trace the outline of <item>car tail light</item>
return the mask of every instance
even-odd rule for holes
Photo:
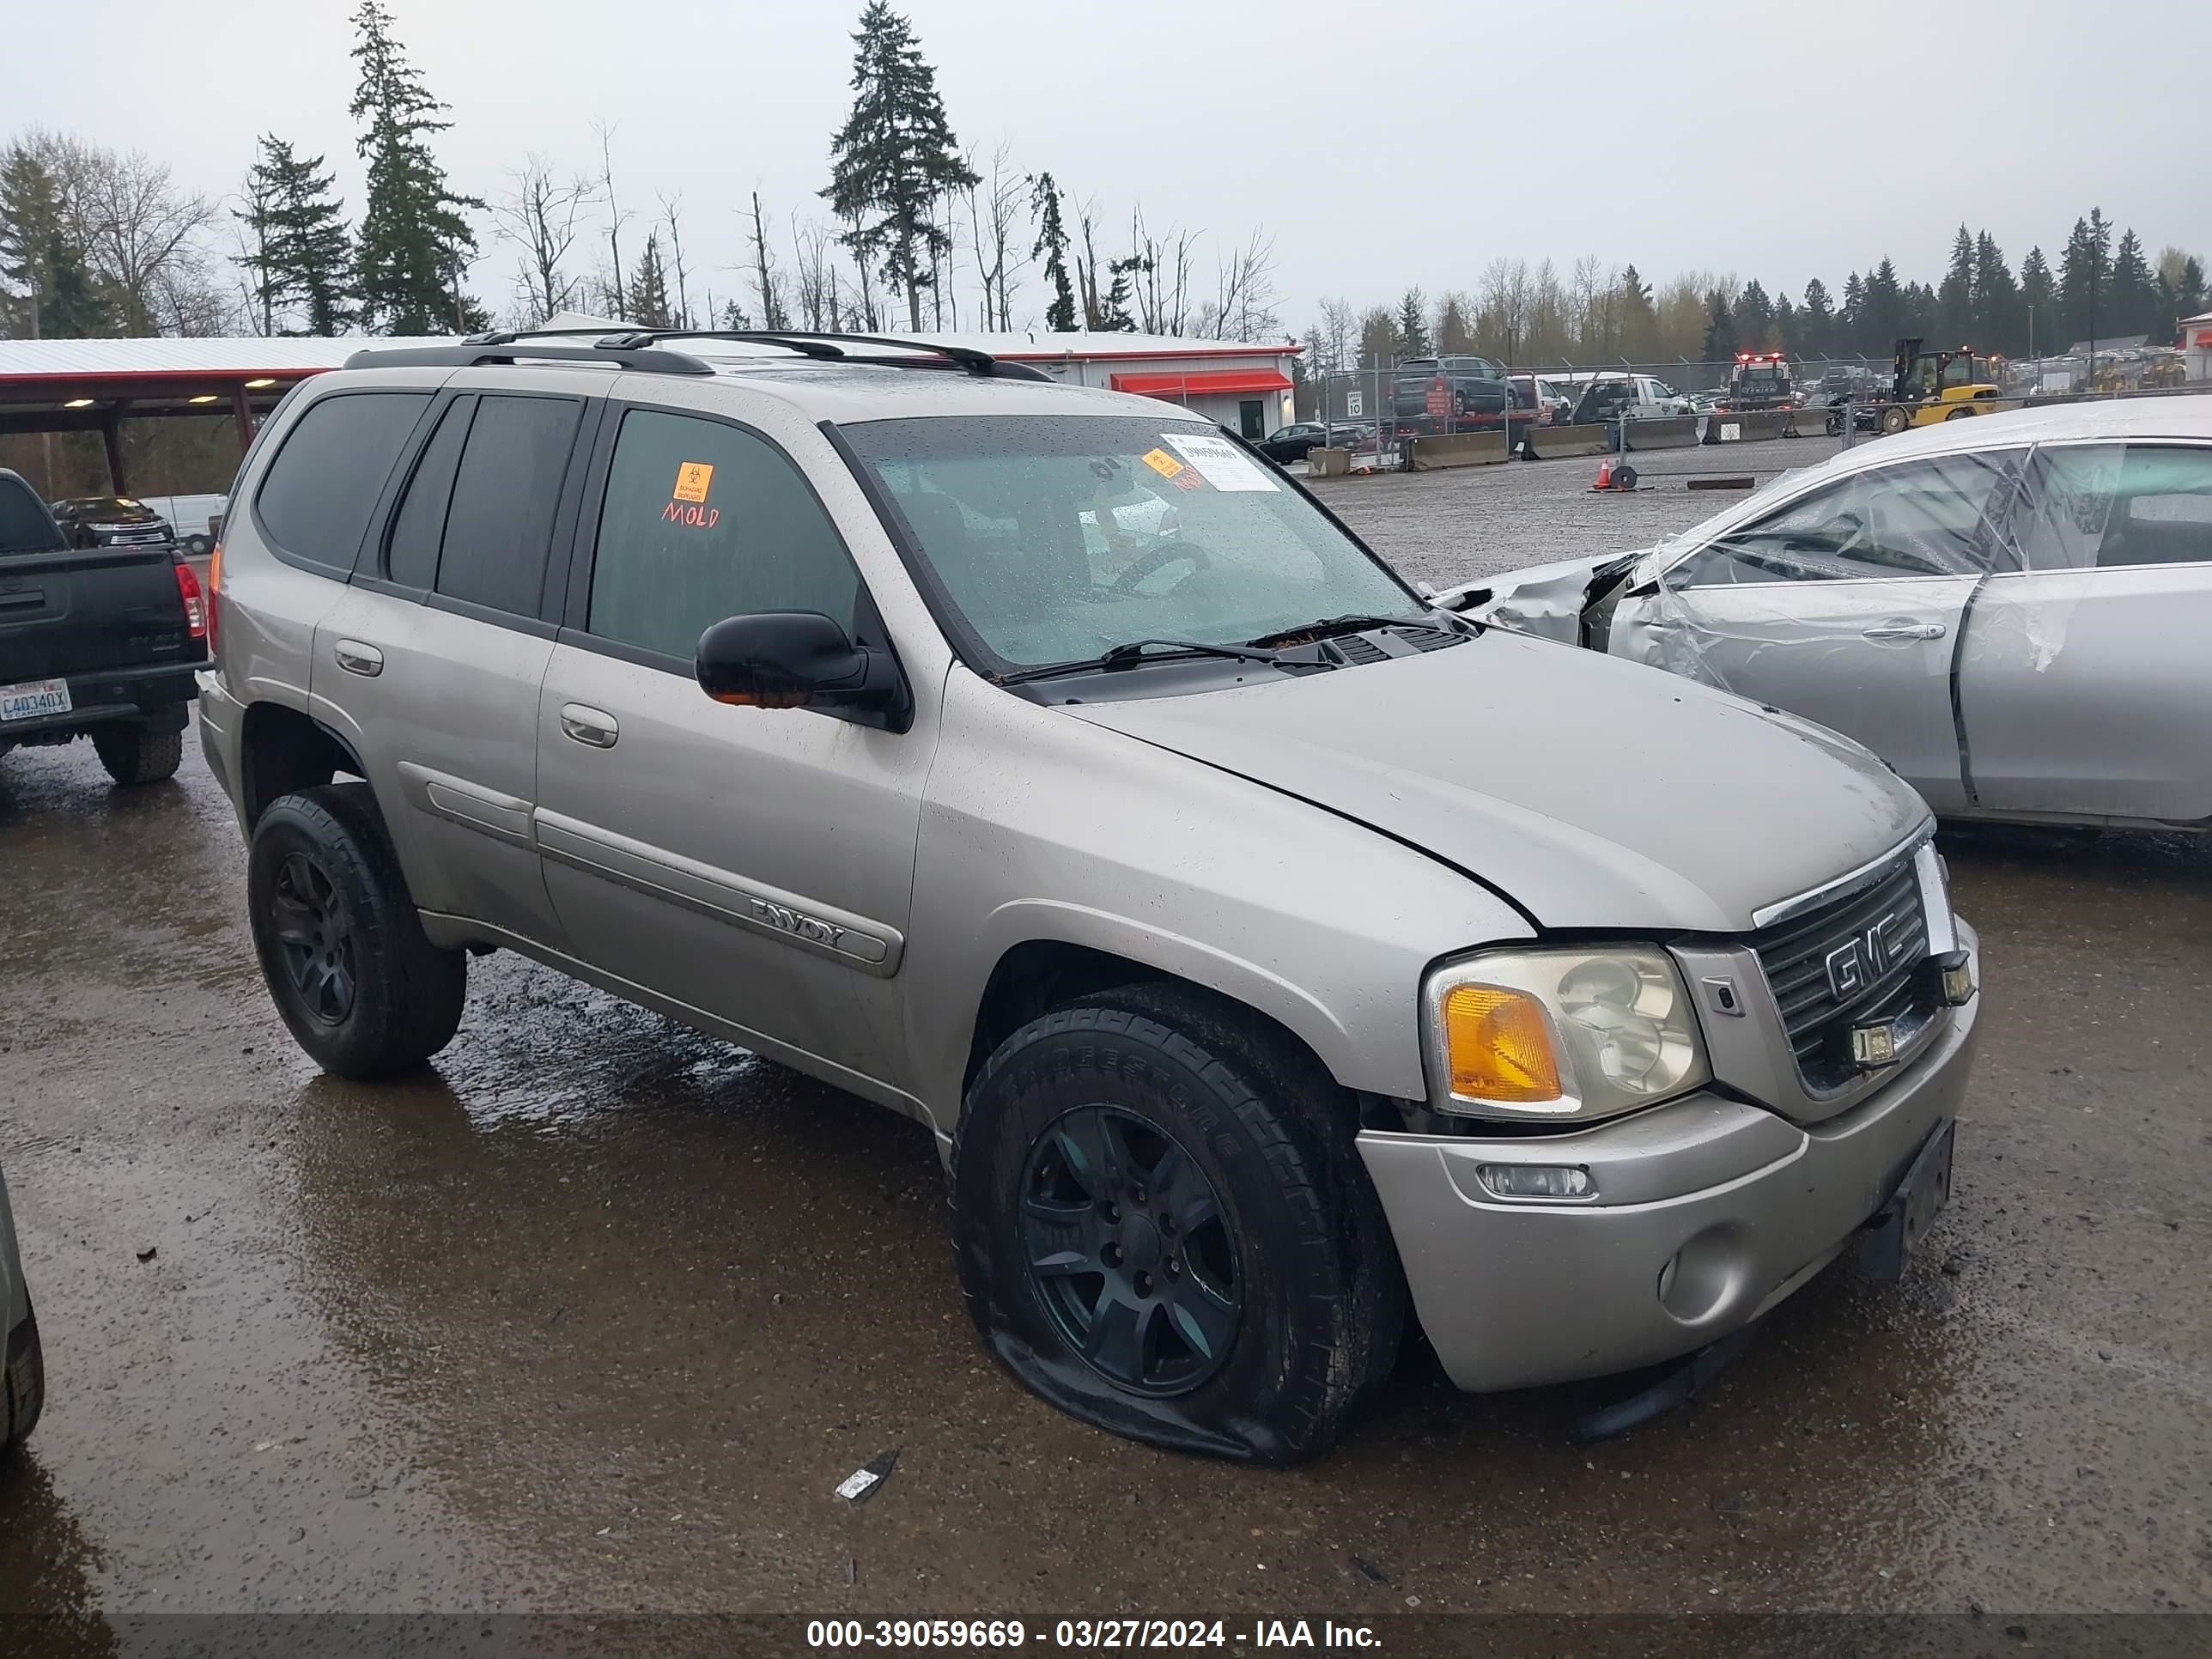
[[[210,657],[217,651],[222,592],[222,547],[219,542],[215,544],[210,556],[207,587],[205,635]]]
[[[173,566],[180,597],[187,623],[188,636],[196,639],[205,639],[209,634],[208,617],[198,579],[190,564],[180,561]]]

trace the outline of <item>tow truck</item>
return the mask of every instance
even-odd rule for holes
[[[1795,397],[1793,377],[1784,353],[1778,351],[1765,353],[1738,353],[1725,391],[1717,407],[1722,412],[1747,411],[1792,407]]]

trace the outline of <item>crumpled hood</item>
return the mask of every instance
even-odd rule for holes
[[[1301,797],[1420,848],[1494,885],[1549,927],[1743,932],[1755,909],[1805,891],[1877,858],[1929,817],[1920,798],[1864,749],[1820,726],[1637,665],[1495,629],[1468,643],[1417,656],[1217,691],[1121,702],[1061,705],[1065,712]]]

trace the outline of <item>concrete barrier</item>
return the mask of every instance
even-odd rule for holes
[[[1503,462],[1509,458],[1505,434],[1494,431],[1439,435],[1422,435],[1410,440],[1410,466],[1412,470],[1434,470]]]
[[[1583,457],[1607,453],[1613,443],[1614,428],[1610,425],[1594,424],[1539,426],[1528,428],[1524,434],[1530,453],[1539,459]]]
[[[1316,447],[1307,453],[1308,476],[1317,477],[1333,477],[1346,476],[1350,471],[1351,453],[1347,448]]]
[[[1688,447],[1698,444],[1701,435],[1701,419],[1693,415],[1654,416],[1630,421],[1627,441],[1632,451]]]

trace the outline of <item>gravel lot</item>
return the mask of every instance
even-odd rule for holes
[[[1760,484],[1790,469],[1813,465],[1839,451],[1839,439],[1808,438],[1632,453],[1640,487],[1633,493],[1591,491],[1597,459],[1556,459],[1408,474],[1308,481],[1317,495],[1404,573],[1441,587],[1530,564],[1645,546],[1688,527],[1740,498],[1740,495],[1689,490],[1685,481],[1692,477],[1753,477]]]

